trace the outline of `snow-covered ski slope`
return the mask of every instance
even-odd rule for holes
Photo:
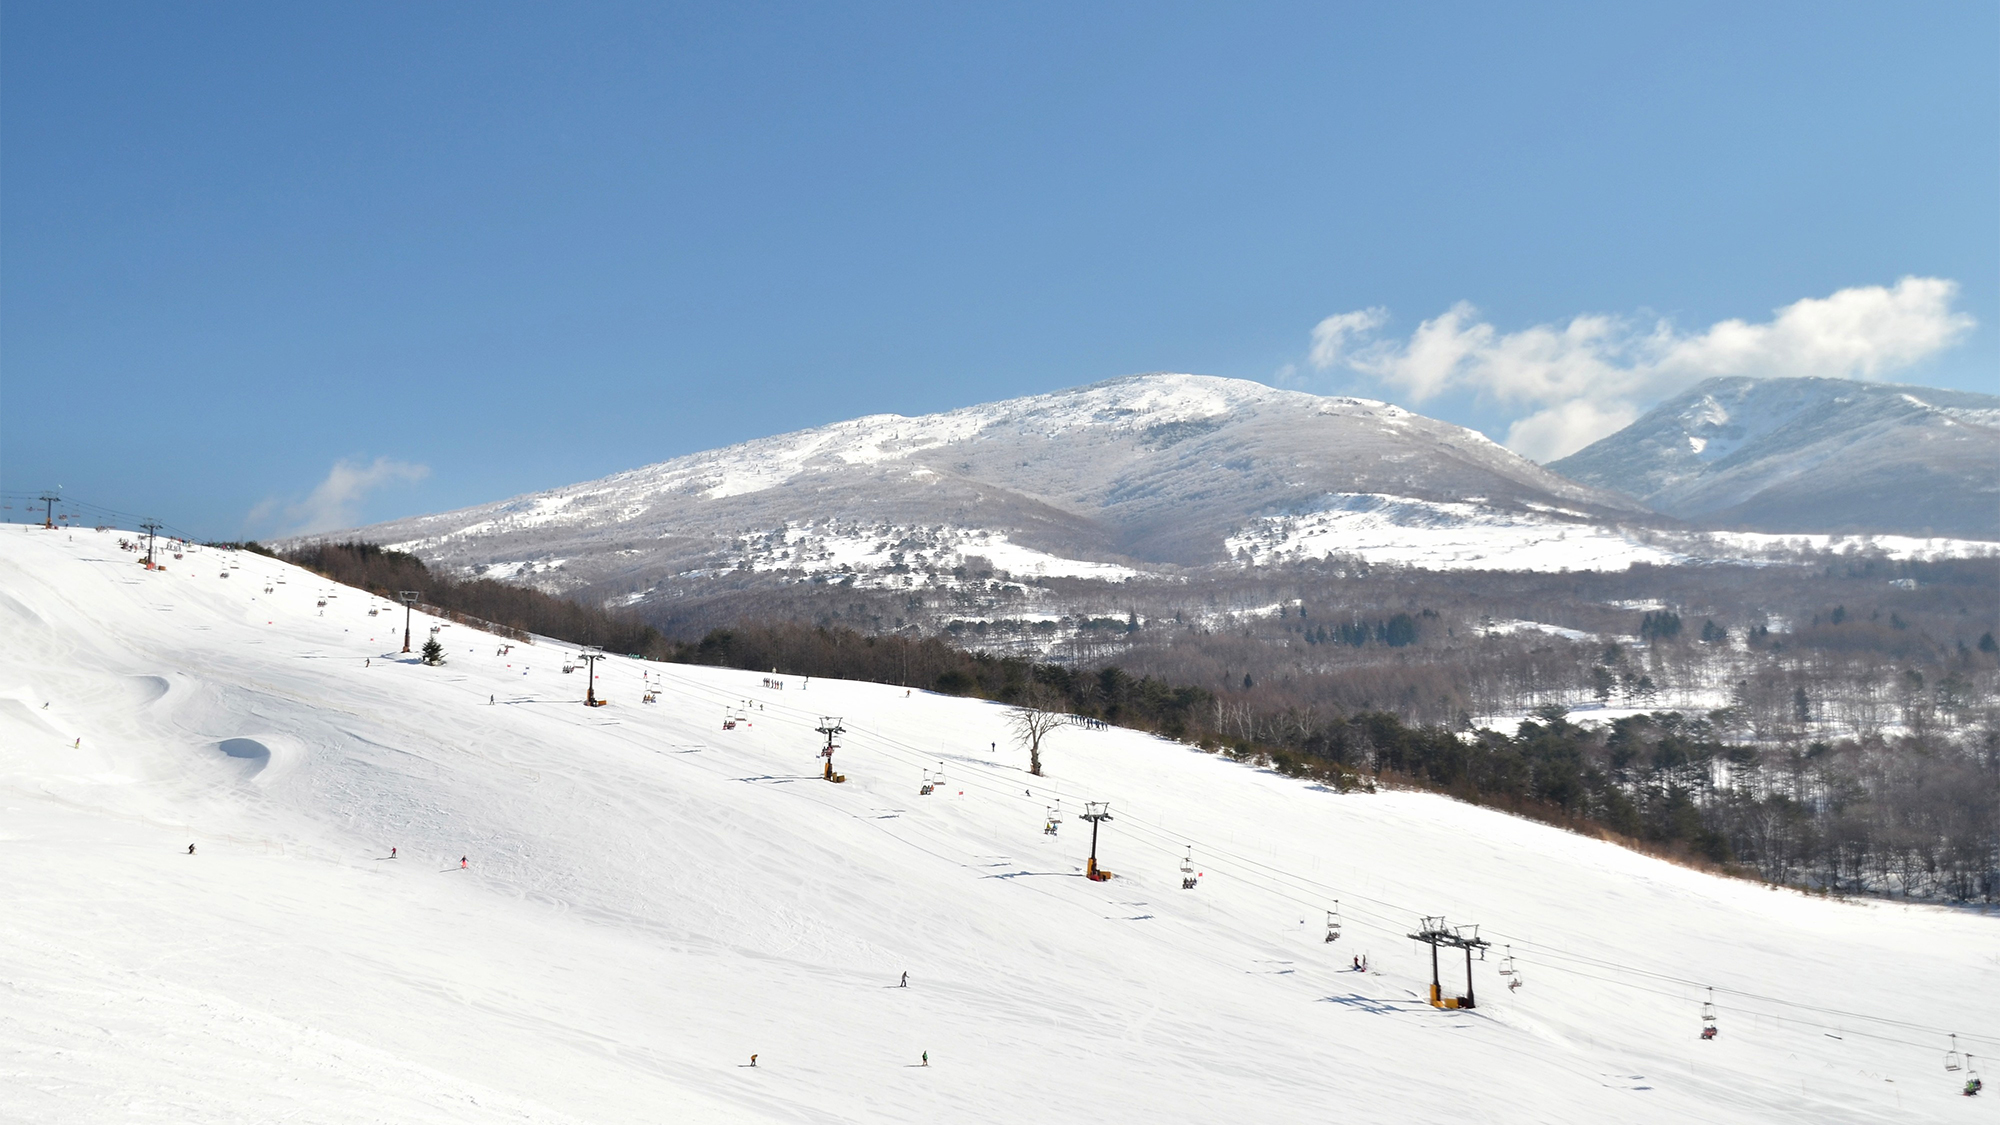
[[[1991,1098],[1963,1099],[1941,1064],[1947,1030],[2000,1065],[1997,920],[1950,909],[1826,901],[1712,877],[1433,795],[1339,795],[1128,731],[1064,728],[1048,745],[1049,778],[1028,777],[996,706],[863,683],[819,682],[612,658],[599,666],[607,708],[589,709],[557,643],[514,645],[458,624],[441,631],[449,663],[429,668],[400,655],[401,608],[258,556],[201,551],[148,574],[111,534],[4,527],[0,542],[0,1120],[45,1122],[1360,1121],[1541,1122],[1883,1122],[1992,1120]],[[1430,961],[1406,936],[1423,912],[1483,925],[1495,954],[1474,967],[1479,1009],[1449,1013],[1423,1005]],[[1099,853],[1115,880],[1086,882],[1084,799],[1112,802]],[[842,786],[815,777],[820,715],[843,716]],[[1697,1039],[1705,984],[1717,985],[1720,1038]],[[1510,943],[1526,986],[1510,993],[1496,956]],[[1202,880],[1183,892],[1176,865],[1189,844]],[[1338,898],[1346,936],[1327,946],[1324,914]],[[943,788],[919,797],[921,770],[943,765]],[[1065,824],[1045,836],[1043,811],[1060,797]],[[723,731],[724,710],[747,700],[747,722]]]

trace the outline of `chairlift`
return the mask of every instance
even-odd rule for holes
[[[1338,941],[1342,935],[1342,920],[1339,912],[1337,899],[1333,908],[1327,912],[1325,943],[1330,944]]]
[[[1180,868],[1181,874],[1181,889],[1186,890],[1196,889],[1198,882],[1197,875],[1192,864],[1191,853],[1191,846],[1189,846],[1187,855],[1183,860]]]
[[[653,690],[647,690],[642,697],[642,703],[651,704],[657,702],[657,692]]]
[[[1048,809],[1044,830],[1045,835],[1056,836],[1062,821],[1060,810],[1060,800],[1055,806]]]
[[[323,608],[326,606],[327,602],[325,597],[320,597],[317,601],[317,608]]]
[[[1713,990],[1712,986],[1708,988],[1707,999],[1702,1003],[1701,1016],[1703,1027],[1700,1038],[1706,1041],[1715,1039],[1718,1035],[1716,1007],[1713,1001]]]
[[[1978,1074],[1973,1056],[1968,1053],[1965,1057],[1968,1077],[1962,1091],[1964,1096],[1976,1096],[1983,1089],[1983,1081]]]
[[[1950,1034],[1951,1047],[1944,1058],[1944,1069],[1949,1072],[1955,1072],[1963,1069],[1963,1057],[1957,1047],[1955,1034]]]
[[[1501,966],[1498,971],[1500,975],[1508,977],[1508,987],[1510,991],[1516,991],[1522,987],[1524,979],[1515,963],[1514,957],[1511,952],[1511,945],[1505,946],[1505,952]]]
[[[926,768],[923,772],[923,780],[920,786],[919,792],[920,796],[929,796],[935,791],[935,784],[932,779],[930,771]]]

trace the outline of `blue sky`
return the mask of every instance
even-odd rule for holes
[[[0,488],[48,487],[218,538],[439,510],[606,474],[694,450],[872,412],[920,413],[1152,370],[1190,371],[1389,398],[1549,457],[1707,372],[1852,374],[1993,392],[2000,363],[2000,8],[1993,5],[688,5],[104,5],[15,2],[0,37]]]

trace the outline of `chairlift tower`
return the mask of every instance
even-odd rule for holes
[[[53,503],[59,502],[61,498],[54,490],[42,494],[37,499],[45,503],[45,529],[53,530],[55,526],[52,513]]]
[[[1441,1009],[1471,1009],[1476,1007],[1471,964],[1474,950],[1483,951],[1491,944],[1478,936],[1478,926],[1448,926],[1443,916],[1425,916],[1418,932],[1407,935],[1412,939],[1430,945],[1432,949],[1433,978],[1429,1001],[1432,1006]],[[1467,986],[1466,993],[1463,997],[1446,997],[1442,995],[1438,951],[1442,945],[1465,950]]]
[[[155,541],[157,532],[161,526],[157,521],[148,521],[139,526],[148,533],[148,541],[147,556],[145,566],[147,570],[156,570],[155,557]]]
[[[398,592],[398,598],[406,605],[406,623],[404,643],[402,653],[411,653],[411,616],[414,604],[421,596],[419,591],[406,590]]]
[[[1092,839],[1090,853],[1086,870],[1086,877],[1093,881],[1103,881],[1112,877],[1112,873],[1099,869],[1097,861],[1097,847],[1099,826],[1101,822],[1114,819],[1110,813],[1108,802],[1087,802],[1085,812],[1080,817],[1092,824]]]
[[[830,782],[840,782],[845,780],[844,775],[837,775],[834,771],[832,763],[834,754],[838,748],[837,736],[845,732],[840,717],[822,716],[816,731],[825,737],[825,744],[819,753],[824,760],[823,779]]]
[[[587,686],[586,699],[583,704],[588,707],[596,707],[605,705],[605,701],[597,699],[594,694],[594,677],[595,663],[606,656],[602,651],[586,651],[580,654],[580,658],[587,663],[589,676]]]

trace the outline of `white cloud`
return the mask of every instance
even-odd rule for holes
[[[1363,338],[1387,320],[1387,310],[1381,306],[1327,317],[1314,327],[1312,338],[1311,360],[1314,366],[1323,370],[1337,365],[1343,358],[1348,341],[1355,338]]]
[[[379,457],[368,465],[341,459],[335,463],[324,480],[301,502],[288,504],[266,499],[253,508],[246,522],[254,527],[272,520],[281,512],[291,526],[284,534],[298,535],[350,527],[359,523],[359,504],[370,493],[392,483],[420,481],[430,475],[428,466]]]
[[[1403,391],[1417,404],[1450,391],[1469,391],[1491,402],[1526,411],[1510,428],[1506,445],[1540,462],[1565,456],[1631,422],[1647,404],[1715,376],[1885,378],[1956,344],[1976,323],[1971,315],[1952,309],[1959,286],[1947,279],[1907,277],[1893,285],[1846,288],[1824,298],[1807,298],[1777,310],[1769,322],[1721,321],[1698,333],[1684,333],[1664,318],[1647,325],[1625,318],[1586,313],[1562,325],[1543,325],[1503,334],[1464,302],[1419,325],[1407,341],[1373,339],[1373,331],[1386,321],[1385,311],[1376,307],[1326,318],[1313,331],[1310,359],[1317,370],[1348,368]]]

